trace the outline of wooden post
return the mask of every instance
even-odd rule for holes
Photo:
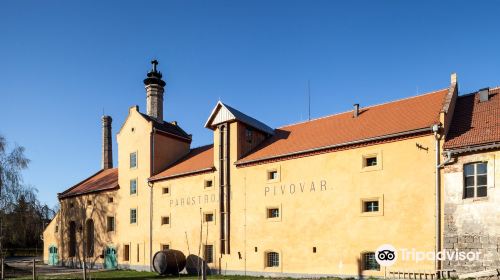
[[[2,258],[4,257],[0,258],[0,268],[1,270],[0,279],[4,280],[2,279],[6,278],[4,276],[4,258]]]
[[[36,280],[36,266],[35,259],[33,259],[32,264],[32,279],[35,280]]]
[[[202,280],[207,280],[207,273],[206,269],[207,269],[206,261],[204,260],[202,260]]]

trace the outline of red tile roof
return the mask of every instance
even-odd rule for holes
[[[91,193],[109,190],[119,189],[118,180],[118,168],[113,168],[111,169],[107,169],[101,170],[93,175],[72,187],[61,193],[57,195],[60,199],[70,197]]]
[[[479,94],[477,93],[467,95],[458,97],[456,104],[452,122],[444,145],[444,149],[454,149],[475,146],[500,142],[500,86],[499,88],[491,89],[489,95],[489,100],[485,102],[479,102]]]
[[[359,116],[354,119],[352,111],[342,113],[305,122],[282,127],[275,130],[275,135],[263,142],[259,147],[237,162],[237,164],[242,164],[283,157],[293,154],[305,153],[320,149],[326,149],[338,145],[347,145],[357,141],[369,140],[373,138],[429,128],[434,124],[439,122],[439,117],[448,89],[441,90],[384,104],[361,108]]]
[[[212,172],[214,169],[213,160],[214,162],[213,149],[213,144],[204,146],[192,149],[187,155],[167,168],[163,171],[157,174],[150,178],[150,181],[155,181],[165,179],[196,174],[203,172]]]

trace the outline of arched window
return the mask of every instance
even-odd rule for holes
[[[75,257],[76,253],[76,223],[73,221],[72,220],[69,224],[69,244],[68,251],[69,249],[68,256],[71,257]]]
[[[88,219],[86,223],[86,253],[87,257],[92,257],[94,254],[94,223],[92,219]]]

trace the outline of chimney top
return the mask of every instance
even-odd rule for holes
[[[164,87],[166,85],[165,81],[162,80],[162,76],[161,72],[157,70],[157,65],[160,63],[155,59],[151,61],[152,67],[152,68],[147,74],[147,78],[143,81],[145,85],[149,85],[154,84],[159,85],[162,87]]]
[[[479,102],[485,102],[489,100],[489,87],[481,89],[478,91],[479,95]]]
[[[359,104],[357,103],[353,105],[354,109],[353,107],[353,117],[356,118],[359,116]]]

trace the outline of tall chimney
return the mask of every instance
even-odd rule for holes
[[[102,119],[103,134],[102,143],[102,169],[106,169],[113,168],[112,146],[112,136],[111,138],[112,133],[111,128],[112,118],[109,116],[103,116]]]
[[[162,79],[162,74],[157,69],[158,61],[156,60],[151,61],[152,67],[151,71],[147,74],[147,78],[143,80],[145,85],[147,96],[147,115],[155,119],[162,124],[163,120],[163,98],[164,88],[166,84]]]

